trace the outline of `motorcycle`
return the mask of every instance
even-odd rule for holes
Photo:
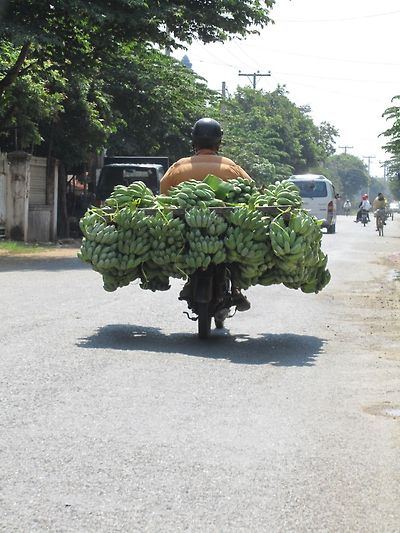
[[[365,227],[368,222],[370,222],[369,215],[368,211],[363,209],[362,211],[361,209],[360,220],[364,227]]]
[[[189,319],[198,322],[198,338],[205,339],[210,335],[212,319],[214,319],[216,329],[223,329],[226,318],[230,317],[230,309],[233,305],[232,298],[232,292],[231,271],[225,263],[219,265],[211,265],[205,270],[199,269],[189,276],[189,280],[184,289],[181,293],[180,300],[186,300],[188,307],[198,317],[191,317],[189,313],[185,312]]]

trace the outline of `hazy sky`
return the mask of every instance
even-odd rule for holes
[[[278,84],[286,86],[290,99],[298,105],[310,105],[312,118],[317,123],[328,121],[338,129],[340,134],[337,144],[337,152],[342,153],[345,149],[339,147],[348,146],[347,152],[359,157],[374,156],[370,161],[371,175],[383,176],[382,161],[388,158],[382,147],[386,139],[377,136],[390,125],[381,115],[391,104],[391,98],[400,93],[400,0],[276,0],[276,5],[270,14],[276,23],[265,28],[259,35],[222,44],[205,45],[200,43],[193,44],[187,51],[193,70],[208,80],[210,88],[220,90],[225,80],[229,93],[233,93],[238,85],[250,85],[253,80],[237,74],[258,72],[263,73],[271,72],[271,76],[257,78],[257,89],[274,90]],[[183,51],[173,53],[179,60],[183,55]]]

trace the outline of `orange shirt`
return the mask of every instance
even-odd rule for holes
[[[160,186],[160,194],[166,194],[170,188],[179,184],[179,183],[193,179],[201,181],[209,174],[213,174],[225,181],[239,177],[245,178],[251,180],[253,179],[239,166],[230,159],[216,154],[215,151],[208,149],[201,149],[194,155],[190,157],[180,159],[170,167],[161,179]]]

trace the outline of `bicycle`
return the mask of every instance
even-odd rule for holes
[[[383,236],[384,235],[384,231],[385,219],[386,218],[384,209],[378,209],[375,214],[376,218],[376,224],[379,236]]]

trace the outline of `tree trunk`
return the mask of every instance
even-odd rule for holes
[[[31,44],[32,43],[28,42],[23,45],[16,61],[7,73],[0,81],[0,98],[7,88],[11,86],[14,82],[18,76],[22,69],[24,63],[27,57],[30,50]]]

